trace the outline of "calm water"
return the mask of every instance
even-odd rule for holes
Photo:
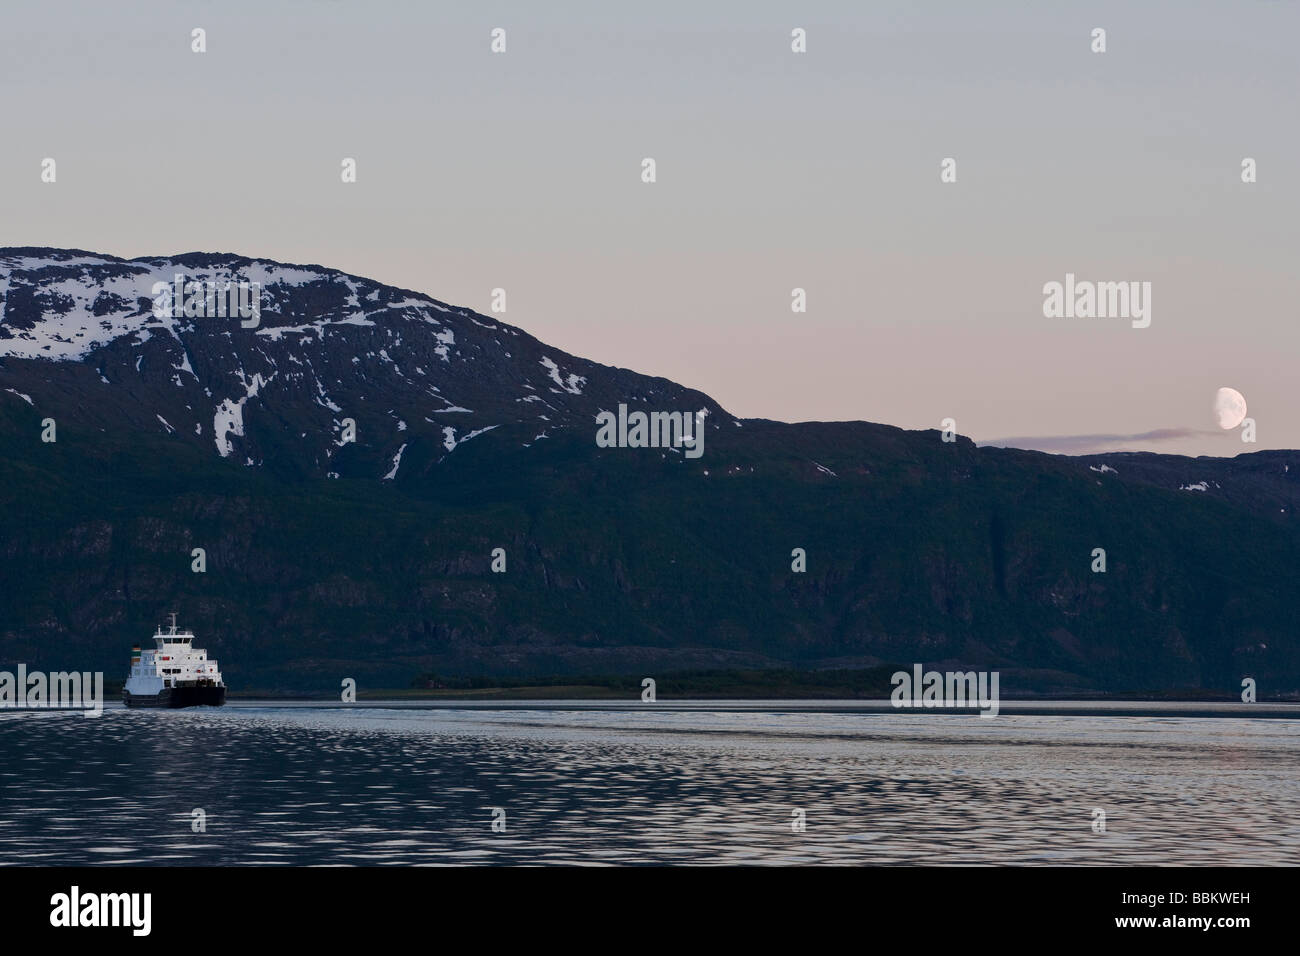
[[[173,712],[108,710],[98,720],[67,713],[0,711],[0,864],[872,863],[1295,864],[1300,861],[1300,721],[1241,718],[927,715],[727,709],[626,710],[269,706],[235,705]],[[191,832],[194,808],[206,810],[206,833]],[[1092,832],[1093,808],[1105,810],[1107,833]],[[505,809],[506,833],[492,832],[493,808]],[[806,832],[791,832],[794,809],[806,814]]]

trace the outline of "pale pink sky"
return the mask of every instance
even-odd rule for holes
[[[861,3],[657,3],[643,8],[587,2],[471,5],[302,3],[150,4],[121,24],[107,5],[14,2],[0,12],[0,78],[6,91],[5,146],[0,152],[0,245],[72,246],[124,256],[222,251],[337,267],[487,312],[493,287],[508,290],[507,321],[568,352],[670,378],[708,392],[735,414],[792,421],[862,419],[924,429],[953,416],[960,432],[981,441],[1017,436],[1126,435],[1186,429],[1186,439],[1101,442],[1099,447],[1219,455],[1300,445],[1293,367],[1300,345],[1295,266],[1300,140],[1293,114],[1300,92],[1292,47],[1300,19],[1295,3],[1100,3],[1071,12],[1065,5]],[[1152,282],[1152,326],[1133,330],[1124,319],[1044,319],[1041,286],[1070,272],[1087,279]],[[1223,384],[1243,391],[1259,428],[1256,446],[1215,430],[1209,403]],[[358,183],[339,183],[342,157],[358,159]],[[1258,159],[1259,183],[1240,183],[1242,157]],[[39,183],[39,162],[57,158],[58,184]],[[789,51],[791,27],[808,29],[808,53]],[[489,53],[489,30],[507,28],[507,53]],[[940,184],[939,162],[957,158],[958,183]],[[1089,52],[1092,27],[1108,29],[1108,52]],[[208,53],[190,53],[192,27],[208,30]],[[810,311],[791,314],[790,290],[805,287]],[[658,183],[639,181],[644,156],[658,161]]]

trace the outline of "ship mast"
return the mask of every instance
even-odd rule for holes
[[[174,636],[177,632],[177,623],[176,625],[177,613],[172,611],[170,615],[171,619],[171,628],[170,633]]]

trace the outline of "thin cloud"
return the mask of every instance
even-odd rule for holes
[[[1222,434],[1222,431],[1185,428],[1163,428],[1135,434],[1098,434],[1059,436],[1013,437],[977,442],[978,446],[1008,447],[1056,453],[1079,454],[1109,450],[1132,450],[1108,448],[1115,445],[1150,444]]]

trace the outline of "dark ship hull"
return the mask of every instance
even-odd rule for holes
[[[226,687],[222,685],[197,685],[165,688],[157,695],[134,695],[124,690],[123,699],[127,707],[182,708],[192,706],[223,706],[226,696]]]

